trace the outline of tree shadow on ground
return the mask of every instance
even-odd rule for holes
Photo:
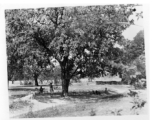
[[[72,94],[68,96],[70,97],[66,99],[69,99],[74,100],[75,98],[75,101],[79,100],[77,101],[88,102],[86,103],[91,102],[100,102],[104,100],[104,99],[113,100],[117,99],[124,96],[123,94],[119,94],[115,92],[111,92],[105,93],[105,91],[99,91],[99,94],[93,94],[89,92],[79,92],[78,94],[72,95]]]
[[[117,99],[124,96],[123,94],[120,94],[115,91],[113,91],[109,89],[107,94],[104,90],[92,91],[70,91],[68,97],[61,97],[61,91],[57,91],[51,94],[52,93],[47,93],[37,94],[34,96],[34,100],[35,99],[40,102],[47,103],[52,103],[52,99],[57,99],[61,100],[65,99],[64,100],[76,103],[79,101],[80,103],[80,101],[89,103],[90,102],[99,102],[104,100],[102,99],[108,99],[110,100]],[[36,90],[32,88],[28,88],[22,87],[24,88],[17,87],[12,89],[11,90],[11,91],[15,91],[16,92],[20,91],[24,91],[28,92],[23,94],[23,93],[16,95],[12,95],[8,98],[13,99],[14,99],[23,97],[27,95],[29,91],[34,91]]]
[[[110,91],[107,93],[104,92],[106,91],[97,91],[101,93],[99,94],[94,94],[91,92],[82,91],[80,92],[69,92],[69,93],[68,97],[61,97],[61,92],[57,92],[52,94],[48,93],[41,94],[37,94],[34,99],[39,100],[37,101],[46,103],[51,102],[53,102],[50,100],[54,99],[65,100],[71,102],[77,103],[78,102],[87,102],[85,103],[94,102],[100,102],[104,100],[104,99],[113,100],[123,97],[125,96],[123,94],[119,94],[113,91],[110,92]]]
[[[25,88],[26,87],[22,88],[20,87],[17,87],[13,88],[9,88],[8,90],[14,91],[18,92],[16,91],[35,91],[35,88],[27,88],[29,87]]]

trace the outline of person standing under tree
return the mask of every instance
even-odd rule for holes
[[[43,89],[41,85],[40,88],[39,92],[42,93],[43,93]]]
[[[50,83],[50,94],[54,94],[52,93],[54,92],[52,83]],[[51,96],[52,98],[52,95]]]

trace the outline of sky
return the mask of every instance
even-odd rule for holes
[[[138,21],[135,15],[137,13],[143,11],[143,7],[142,6],[138,6],[137,8],[136,6],[136,13],[135,11],[134,15],[133,15],[129,18],[132,19],[130,18],[134,19],[134,24],[136,25],[132,25],[123,32],[123,34],[126,39],[133,40],[133,39],[139,31],[144,29],[144,25],[143,27],[144,23],[143,17],[142,19],[141,17]]]

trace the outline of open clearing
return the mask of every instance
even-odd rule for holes
[[[133,115],[134,111],[129,109],[131,109],[133,105],[131,102],[133,101],[133,97],[128,96],[127,93],[130,91],[127,89],[134,89],[130,86],[126,85],[96,85],[95,82],[90,82],[89,84],[85,82],[81,82],[83,83],[73,83],[69,88],[69,97],[65,98],[60,97],[61,92],[61,88],[60,87],[57,91],[56,89],[52,98],[49,93],[39,94],[34,97],[35,98],[31,100],[26,104],[21,105],[22,107],[15,108],[15,107],[10,109],[10,117],[13,118],[13,117],[18,118],[40,117],[51,117],[70,116],[92,116],[99,115],[97,116],[104,115],[115,115],[116,111],[122,110],[120,115]],[[29,91],[33,91],[36,87],[30,86],[11,86],[9,89],[9,93],[10,105],[11,105],[13,100],[26,96],[29,92]],[[108,88],[110,94],[106,95],[106,94],[97,95],[91,94],[92,90],[104,91],[106,87],[107,88]],[[147,101],[147,97],[146,90],[135,90],[139,93],[139,97],[144,100]],[[137,112],[140,114],[147,114],[148,111],[147,102],[144,107]],[[43,86],[46,90],[50,88],[47,86]]]

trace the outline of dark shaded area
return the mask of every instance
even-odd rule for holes
[[[52,103],[52,99],[64,99],[68,101],[72,101],[71,100],[75,102],[78,100],[78,101],[87,102],[92,101],[96,102],[100,102],[104,99],[117,99],[124,96],[123,94],[119,94],[114,91],[107,90],[109,91],[107,92],[103,91],[105,90],[99,91],[100,90],[96,91],[98,90],[94,91],[87,91],[73,92],[69,92],[69,93],[68,97],[61,97],[62,92],[61,94],[61,92],[47,93],[39,93],[35,94],[34,99],[38,100],[37,101],[46,103],[48,102]],[[23,97],[27,94],[21,94],[19,95],[14,95],[10,97],[10,99],[14,99]]]

